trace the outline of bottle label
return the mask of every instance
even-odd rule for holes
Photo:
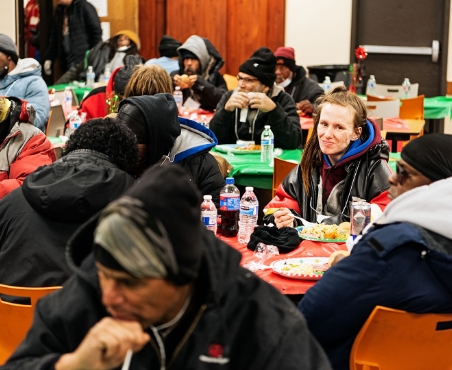
[[[266,139],[261,139],[261,145],[274,145],[274,138],[264,138]]]
[[[241,205],[240,209],[240,213],[241,215],[256,216],[258,215],[258,206],[249,206]]]
[[[215,226],[217,223],[217,213],[214,211],[204,211],[203,210],[201,219],[203,223],[206,227],[209,226]]]
[[[222,210],[235,211],[240,209],[240,197],[238,196],[231,197],[227,197],[220,195],[220,209]]]

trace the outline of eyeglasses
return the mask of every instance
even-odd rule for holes
[[[396,163],[396,167],[397,181],[402,186],[406,178],[413,175],[414,174],[410,172],[405,170],[400,164],[398,160]]]
[[[258,81],[258,79],[256,78],[253,79],[239,76],[238,74],[236,77],[239,82],[242,81],[246,84],[249,84],[251,82]]]

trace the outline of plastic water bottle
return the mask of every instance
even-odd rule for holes
[[[92,88],[94,88],[95,80],[95,73],[92,66],[89,66],[87,70],[86,77],[86,86]]]
[[[209,123],[207,122],[206,115],[201,115],[201,119],[199,123],[204,126],[208,128],[209,128]]]
[[[403,92],[403,96],[405,99],[410,97],[410,93],[411,85],[409,78],[405,78],[403,84],[402,83]]]
[[[216,235],[217,229],[217,210],[214,203],[212,201],[212,196],[210,195],[205,195],[203,196],[204,200],[201,206],[201,219],[203,223],[206,227],[207,229],[213,231]]]
[[[70,137],[75,131],[81,125],[82,121],[81,117],[78,115],[77,111],[74,111],[70,114],[69,119],[69,126],[66,130],[66,137],[70,138]]]
[[[322,86],[325,93],[325,94],[329,92],[331,89],[331,81],[329,76],[326,76],[323,82],[323,86]]]
[[[374,75],[370,75],[370,76],[367,82],[366,94],[368,94],[373,95],[375,92],[376,84],[376,80]]]
[[[178,108],[179,114],[181,113],[183,102],[183,94],[179,86],[176,86],[175,89],[173,96],[174,96],[174,99]]]
[[[239,243],[243,244],[247,244],[250,240],[250,236],[253,232],[256,225],[257,225],[258,211],[259,206],[257,198],[253,191],[253,187],[246,187],[245,191],[240,202],[240,207],[239,228],[238,239]]]
[[[68,86],[66,88],[65,86],[64,94],[63,109],[66,119],[71,114],[72,110],[72,91],[70,87]]]
[[[111,69],[109,67],[105,67],[104,73],[103,76],[103,80],[106,86],[108,84],[111,74]]]
[[[226,184],[223,188],[220,193],[220,210],[219,212],[221,216],[219,226],[219,234],[228,237],[233,237],[237,236],[239,228],[238,221],[239,221],[240,199],[240,193],[238,189],[234,184],[234,178],[228,177],[226,180]]]
[[[267,163],[271,163],[273,161],[274,141],[274,136],[270,128],[270,125],[264,125],[264,130],[261,135],[261,162]]]

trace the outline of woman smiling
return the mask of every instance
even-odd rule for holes
[[[372,120],[367,118],[367,110],[362,101],[343,87],[338,87],[328,94],[320,98],[314,114],[314,130],[311,138],[306,145],[301,163],[283,181],[279,187],[275,197],[265,208],[280,208],[273,214],[276,227],[294,226],[293,214],[299,214],[309,221],[314,222],[324,218],[317,215],[328,216],[323,222],[330,224],[338,224],[344,221],[349,221],[349,203],[354,198],[360,198],[384,208],[388,202],[387,190],[390,186],[388,181],[391,171],[387,163],[389,152],[388,144],[382,139],[378,125]]]

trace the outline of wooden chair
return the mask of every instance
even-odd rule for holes
[[[372,95],[377,96],[403,98],[405,97],[402,85],[388,85],[376,84]],[[419,84],[414,82],[411,86],[408,98],[412,98],[418,95]]]
[[[413,119],[424,120],[424,95],[421,95],[413,98],[401,99],[400,113],[399,116],[402,119]]]
[[[350,370],[387,370],[398,369],[423,370],[427,369],[444,370],[452,370],[452,362],[450,354],[450,344],[452,340],[452,314],[415,314],[388,308],[377,305],[360,331],[353,344],[350,359]]]
[[[277,189],[279,185],[283,180],[291,171],[294,168],[298,165],[298,163],[289,161],[286,161],[275,157],[274,160],[274,167],[272,187],[272,197],[274,197]]]
[[[49,124],[51,121],[51,119],[53,112],[54,111],[50,110],[48,120],[46,122],[45,129],[45,133],[47,136],[47,132],[48,130]]]
[[[390,99],[392,100],[380,101],[368,101],[364,102],[368,110],[368,116],[374,116],[382,118],[388,118],[399,117],[400,111],[400,99]]]
[[[11,303],[4,301],[0,298],[0,316],[1,320],[0,329],[0,365],[3,365],[10,356],[25,337],[33,321],[33,313],[38,299],[52,292],[61,288],[61,287],[27,288],[29,287],[16,287],[0,285],[0,294],[15,297],[25,297],[30,298],[31,304],[21,304]]]
[[[238,86],[238,82],[236,76],[234,76],[227,74],[223,74],[223,77],[226,83],[228,90],[233,90]]]

